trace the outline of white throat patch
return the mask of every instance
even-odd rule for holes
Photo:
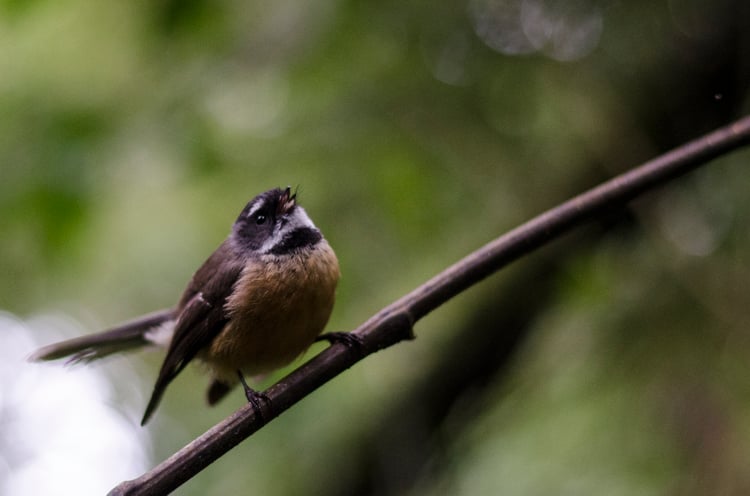
[[[301,206],[297,205],[294,210],[293,214],[287,218],[286,222],[274,227],[274,231],[270,237],[264,242],[259,251],[263,254],[267,254],[273,250],[273,248],[283,241],[286,235],[300,228],[305,228],[316,229],[315,225]]]

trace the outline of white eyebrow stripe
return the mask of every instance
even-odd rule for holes
[[[265,201],[264,199],[260,199],[255,203],[251,209],[247,214],[247,217],[250,218],[262,208],[265,206]]]

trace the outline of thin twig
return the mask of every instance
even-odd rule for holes
[[[264,425],[325,383],[368,355],[412,337],[412,325],[430,312],[468,288],[512,262],[531,252],[601,212],[624,204],[641,194],[684,174],[724,154],[750,143],[750,116],[686,144],[569,200],[501,236],[448,268],[410,293],[380,311],[353,332],[362,341],[357,345],[337,343],[324,350],[264,392],[271,401],[263,407],[263,416],[257,416],[252,406],[246,405],[139,478],[121,483],[108,494],[115,496],[168,494]]]

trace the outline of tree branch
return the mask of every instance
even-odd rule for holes
[[[250,404],[244,406],[147,473],[134,480],[121,483],[108,494],[113,496],[166,494],[174,490],[267,423],[328,381],[370,354],[412,337],[412,325],[450,299],[512,262],[531,252],[601,212],[624,204],[641,194],[680,176],[720,156],[750,143],[750,117],[745,117],[730,125],[699,138],[577,196],[517,227],[464,258],[405,296],[386,307],[353,331],[360,341],[358,345],[337,342],[312,358],[264,392],[271,401],[263,407],[262,416],[257,416]]]

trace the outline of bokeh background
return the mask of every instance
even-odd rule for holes
[[[138,423],[162,357],[160,353],[133,354],[87,367],[29,364],[23,360],[36,346],[90,332],[174,303],[191,274],[224,237],[247,199],[272,186],[299,185],[301,201],[339,254],[343,274],[329,330],[347,330],[483,243],[589,186],[747,113],[750,107],[750,4],[742,0],[537,0],[357,1],[337,0],[221,1],[4,0],[0,2],[0,456],[0,494],[103,494],[121,480],[138,476],[236,409],[245,400],[238,391],[213,410],[204,407],[205,378],[193,367],[174,381],[152,423],[144,430]],[[357,495],[505,494],[742,495],[750,493],[750,152],[740,150],[552,244],[460,296],[417,324],[417,339],[372,356],[312,395],[182,487],[176,494]]]

